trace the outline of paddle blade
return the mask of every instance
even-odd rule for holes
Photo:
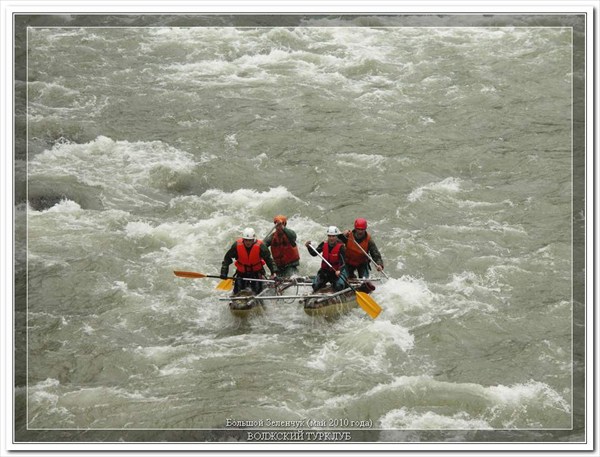
[[[185,271],[174,271],[174,274],[179,277],[190,278],[203,278],[207,276],[201,273]]]
[[[222,290],[229,291],[233,289],[233,280],[231,279],[227,279],[220,281],[218,285],[217,284],[216,289]]]
[[[379,315],[382,310],[380,306],[376,303],[374,299],[367,294],[366,293],[357,291],[356,294],[356,298],[358,303],[369,316],[374,319]]]

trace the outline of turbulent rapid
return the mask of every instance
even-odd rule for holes
[[[26,302],[18,311],[26,323],[21,356],[26,362],[17,373],[18,430],[46,440],[55,430],[105,433],[100,439],[187,439],[194,430],[201,439],[247,438],[236,424],[261,424],[260,429],[350,430],[354,441],[409,441],[437,439],[494,440],[496,430],[529,440],[545,440],[557,429],[565,441],[578,438],[582,429],[572,431],[574,410],[573,297],[572,28],[523,22],[519,28],[481,19],[474,27],[454,26],[439,17],[431,27],[397,25],[392,18],[347,19],[314,17],[283,26],[179,26],[157,18],[153,26],[94,26],[65,18],[50,25],[33,23],[27,34],[27,78],[16,83],[26,95],[27,155],[18,156],[17,167],[27,178],[16,187],[22,198],[15,211],[20,233],[16,272],[25,278],[17,285]],[[391,279],[382,278],[372,296],[384,311],[373,320],[359,307],[333,321],[308,316],[296,299],[272,302],[261,316],[243,321],[231,315],[215,280],[175,278],[174,269],[218,275],[225,252],[246,226],[262,237],[270,231],[275,214],[285,214],[301,245],[300,275],[315,275],[321,260],[310,256],[303,243],[323,241],[328,225],[350,229],[355,218],[366,217]]]

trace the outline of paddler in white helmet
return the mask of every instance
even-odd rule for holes
[[[305,244],[310,254],[314,257],[318,255],[315,250],[326,260],[321,262],[321,266],[314,279],[312,285],[313,291],[317,291],[328,283],[330,283],[335,291],[342,290],[345,286],[346,273],[345,268],[345,254],[346,248],[343,242],[339,239],[340,231],[336,226],[330,226],[326,231],[327,240],[322,242],[314,249],[311,241],[307,241]]]
[[[220,277],[225,280],[228,275],[229,266],[236,258],[235,265],[236,269],[233,293],[235,294],[241,290],[250,287],[257,294],[261,292],[263,288],[263,282],[257,281],[247,281],[244,279],[265,279],[265,274],[264,265],[266,264],[271,273],[271,279],[276,278],[277,268],[266,245],[265,246],[261,240],[257,240],[255,231],[251,228],[245,228],[242,233],[241,237],[237,239],[226,253],[223,260]]]

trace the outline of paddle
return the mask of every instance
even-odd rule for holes
[[[377,266],[377,264],[372,258],[362,247],[356,240],[353,236],[352,239],[354,242],[359,248],[368,258],[371,262]],[[389,276],[381,269],[382,270],[377,270],[380,271],[388,280],[389,278]]]
[[[209,275],[201,273],[188,271],[174,271],[174,274],[179,277],[196,279],[199,278],[216,278],[221,279],[221,277],[217,275]],[[233,287],[233,279],[235,278],[228,277],[219,282],[215,289],[230,291]]]
[[[221,276],[215,275],[209,275],[201,273],[188,271],[174,271],[174,274],[179,277],[195,279],[202,278],[216,278],[221,279]],[[231,290],[233,286],[233,281],[235,278],[231,277],[227,277],[220,282],[216,287],[217,289],[226,290]],[[264,282],[277,282],[274,280],[262,279],[254,278],[243,278],[247,281]]]
[[[349,283],[345,278],[342,278],[348,287],[349,287],[355,292],[356,298],[358,303],[361,307],[371,318],[375,319],[380,313],[382,309],[375,301],[374,299],[367,294],[363,292],[358,291],[353,287]],[[333,269],[332,265],[309,243],[308,245],[329,267]]]

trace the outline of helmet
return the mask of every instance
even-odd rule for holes
[[[367,220],[363,218],[357,218],[354,223],[354,228],[357,229],[366,230],[367,228]]]
[[[245,239],[254,240],[256,239],[256,235],[254,230],[251,228],[245,228],[242,233],[242,238]]]
[[[338,235],[341,233],[337,227],[335,226],[330,226],[327,230],[327,235]]]
[[[284,226],[287,225],[287,220],[286,216],[282,215],[276,215],[273,220],[274,224],[282,223]]]

